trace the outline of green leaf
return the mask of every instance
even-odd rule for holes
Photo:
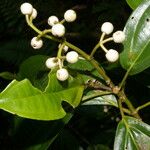
[[[115,96],[110,94],[109,95],[105,95],[105,93],[105,92],[99,91],[91,91],[87,93],[86,96],[83,97],[83,99],[87,99],[82,101],[86,101],[82,104],[85,105],[109,105],[113,106],[118,107],[118,104]],[[97,95],[103,95],[105,96],[95,96]],[[91,98],[92,97],[94,98]]]
[[[29,79],[34,86],[42,90],[44,90],[47,84],[48,80],[47,76],[48,72],[48,71],[45,65],[45,62],[48,57],[49,56],[39,55],[35,55],[37,56],[32,56],[27,59],[20,65],[19,72],[17,75],[17,79],[20,80],[22,80],[26,78]]]
[[[54,120],[62,118],[66,115],[66,113],[62,107],[61,102],[65,101],[71,105],[72,107],[76,107],[79,105],[82,95],[84,87],[82,83],[82,82],[81,78],[77,77],[75,78],[71,77],[65,82],[59,82],[56,77],[56,72],[52,71],[49,75],[49,82],[44,92],[43,92],[36,88],[26,79],[19,82],[15,80],[10,83],[7,87],[0,95],[0,108],[4,110],[22,117],[40,120]]]
[[[48,148],[55,140],[61,132],[65,125],[66,124],[67,124],[72,117],[72,114],[67,114],[63,119],[52,121],[40,121],[28,119],[21,118],[19,117],[15,117],[14,122],[14,129],[12,132],[13,135],[11,137],[13,140],[13,148],[15,149],[34,150],[47,150]]]
[[[145,1],[147,2],[142,3],[132,14],[129,19],[125,27],[124,32],[125,30],[126,39],[124,43],[124,51],[121,53],[120,58],[121,63],[122,67],[126,69],[130,75],[133,75],[141,72],[150,66],[150,39],[150,18],[149,20],[150,12],[150,1]]]
[[[78,75],[79,73],[84,81],[85,84],[88,80],[93,79],[103,80],[103,79],[96,69],[93,67],[89,61],[83,59],[79,59],[79,61],[77,63],[73,64],[68,64],[67,66],[69,69],[70,70],[74,71],[74,74],[78,72]]]
[[[70,131],[64,128],[57,138],[53,143],[50,148],[50,150],[79,150],[80,148],[80,144],[78,140],[78,137],[77,137]]]
[[[42,71],[46,71],[47,69],[45,65],[45,62],[48,57],[49,56],[39,55],[34,55],[36,56],[32,56],[27,59],[21,64],[19,69],[18,78],[22,79],[27,78],[31,80],[35,80],[33,79],[37,78],[39,72]]]
[[[4,79],[8,80],[12,80],[17,77],[16,76],[16,75],[10,72],[2,72],[0,73],[0,77],[2,77]]]
[[[142,0],[126,0],[129,6],[133,9],[137,8],[140,4],[140,3],[144,1]]]
[[[126,116],[119,124],[117,128],[115,140],[114,146],[114,150],[149,150],[150,148],[150,126],[143,122],[139,120],[132,117],[128,117]]]
[[[68,67],[72,69],[78,70],[81,71],[79,70],[84,71],[90,71],[94,69],[94,68],[89,61],[83,59],[79,59],[77,63],[72,64],[68,64]]]

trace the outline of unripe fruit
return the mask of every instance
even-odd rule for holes
[[[78,53],[74,51],[71,51],[67,53],[66,56],[66,61],[68,61],[70,63],[76,63],[78,61],[79,57]]]
[[[67,10],[64,15],[64,19],[68,22],[71,22],[75,21],[77,16],[75,11],[70,9],[71,10]]]
[[[59,23],[53,26],[52,27],[52,34],[55,36],[61,37],[64,36],[65,32],[65,27],[61,24]]]
[[[58,66],[58,59],[55,57],[51,58],[48,58],[45,63],[47,68],[51,69],[57,66]]]
[[[20,8],[21,12],[23,13],[21,14],[27,15],[31,15],[33,10],[33,6],[31,4],[26,2],[27,3],[23,3]]]
[[[108,22],[104,22],[106,23],[103,23],[101,27],[101,31],[106,34],[107,34],[107,35],[112,33],[114,28],[112,23]]]
[[[52,26],[58,23],[59,21],[59,19],[55,16],[50,16],[48,19],[48,23],[51,27]]]
[[[37,11],[34,7],[31,15],[32,19],[35,19],[37,16]]]
[[[58,80],[63,81],[67,80],[69,76],[69,74],[67,70],[63,68],[58,70],[57,71],[56,75]]]
[[[69,47],[65,45],[63,48],[64,52],[67,52],[69,48]],[[58,47],[59,49],[61,46],[61,44],[59,44]]]
[[[119,53],[115,50],[111,49],[105,54],[107,55],[105,55],[108,61],[110,62],[114,62],[118,60],[119,56]]]
[[[42,39],[37,39],[37,37],[33,37],[31,41],[31,46],[35,49],[39,49],[43,46],[43,42]]]
[[[123,31],[116,31],[113,35],[113,39],[115,43],[122,43],[125,39],[125,35]]]

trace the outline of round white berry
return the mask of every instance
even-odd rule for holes
[[[37,37],[33,37],[31,41],[31,46],[35,49],[39,49],[43,46],[43,42],[42,39],[37,39]]]
[[[63,81],[67,80],[69,76],[69,74],[67,70],[63,68],[58,70],[57,71],[56,75],[58,80]]]
[[[66,60],[70,63],[76,63],[78,61],[79,57],[78,53],[74,51],[71,51],[67,53],[66,56]]]
[[[33,6],[29,3],[25,2],[27,3],[23,3],[20,8],[22,13],[22,14],[27,15],[31,15],[33,10]]]
[[[56,25],[52,26],[52,34],[55,36],[61,37],[64,36],[65,32],[65,27],[61,24],[57,23],[59,24],[54,24]]]
[[[107,34],[107,35],[112,33],[114,28],[112,23],[108,22],[104,22],[106,23],[103,23],[101,27],[101,31],[106,34]]]
[[[48,23],[51,27],[52,26],[58,23],[59,21],[59,19],[55,16],[50,16],[48,19]]]
[[[63,48],[64,52],[67,52],[69,48],[69,47],[65,45]],[[59,44],[58,47],[59,49],[61,46],[61,44]]]
[[[51,58],[48,58],[45,63],[47,68],[51,69],[57,66],[58,66],[58,59],[55,57]]]
[[[75,11],[70,9],[71,10],[67,10],[64,15],[64,19],[68,22],[72,22],[76,20],[77,16]]]
[[[113,39],[115,43],[122,43],[125,39],[125,35],[123,31],[116,31],[113,35]]]
[[[108,61],[110,62],[114,62],[118,60],[119,56],[119,53],[115,50],[111,49],[105,54],[107,55],[105,55]]]
[[[35,19],[37,16],[37,11],[34,7],[31,15],[32,19]]]

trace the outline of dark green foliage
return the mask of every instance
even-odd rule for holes
[[[108,112],[104,112],[105,106],[93,105],[94,101],[89,105],[82,105],[75,109],[72,109],[68,103],[66,105],[62,106],[64,110],[69,110],[66,112],[73,112],[73,116],[69,114],[63,119],[54,121],[38,121],[16,117],[0,110],[0,149],[9,150],[23,150],[74,150],[112,150],[118,121],[121,118],[118,109],[107,105]],[[31,38],[37,34],[29,28],[26,23],[24,17],[20,12],[20,5],[26,1],[20,0],[0,0],[0,73],[0,90],[1,92],[12,79],[22,80],[26,78],[36,87],[43,91],[48,83],[48,71],[45,67],[44,63],[46,58],[50,56],[55,56],[58,47],[58,43],[44,39],[44,47],[38,51],[31,48],[30,43]],[[56,15],[60,18],[63,18],[63,12],[70,8],[74,8],[77,12],[78,18],[76,22],[67,25],[67,31],[66,38],[73,43],[82,48],[87,52],[90,52],[94,45],[98,42],[100,34],[100,26],[105,21],[111,21],[115,26],[115,30],[123,29],[128,17],[132,10],[130,9],[125,0],[78,0],[74,1],[64,0],[31,0],[31,2],[38,12],[38,17],[34,22],[41,30],[49,27],[47,24],[47,18],[51,15]],[[129,78],[126,85],[128,87],[126,91],[127,94],[135,106],[141,105],[145,102],[150,99],[150,82],[149,78],[150,74],[150,70],[148,69],[139,74]],[[98,61],[102,62],[102,65],[113,80],[118,84],[122,78],[124,71],[119,64],[111,65],[109,67],[107,62],[105,62],[104,53],[100,50],[95,54]],[[68,66],[71,71],[78,70],[80,74],[85,74],[85,72],[92,77],[102,80],[88,63],[80,61],[82,62],[77,62],[83,67],[80,71],[80,67],[76,64]],[[149,108],[141,111],[141,115],[145,123],[150,123],[149,119],[150,117]],[[122,47],[111,43],[112,44],[108,44],[108,48],[114,46],[121,51]],[[117,127],[124,126],[124,122],[122,120]],[[128,122],[131,118],[127,118]],[[88,64],[87,70],[85,68]]]

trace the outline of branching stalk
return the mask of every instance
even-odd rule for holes
[[[65,45],[69,47],[73,50],[80,54],[83,58],[90,62],[98,72],[103,78],[109,87],[112,89],[114,88],[114,85],[111,80],[107,75],[102,67],[100,67],[98,63],[94,58],[93,60],[93,56],[98,48],[100,47],[106,52],[108,51],[103,44],[113,40],[113,38],[112,37],[107,39],[103,40],[105,36],[105,33],[103,33],[100,39],[100,42],[96,45],[92,51],[91,55],[89,55],[79,48],[72,44],[62,39],[57,38],[51,35],[47,35],[47,33],[51,32],[50,28],[49,30],[40,31],[32,22],[32,18],[31,21],[28,15],[26,15],[26,19],[27,23],[34,31],[38,33],[39,37],[41,37],[41,36],[57,42],[62,43]],[[139,106],[136,110],[134,107],[131,102],[127,99],[125,93],[121,91],[117,92],[119,93],[113,93],[117,95],[118,95],[119,99],[118,103],[119,105],[120,111],[123,118],[124,116],[124,112],[130,114],[139,119],[140,119],[140,116],[138,115],[138,111],[143,108],[148,106],[149,104],[150,106],[150,102],[147,103],[141,106]],[[132,68],[132,66],[131,66],[126,73],[119,87],[120,90],[124,84],[124,83],[127,78],[129,73]],[[122,107],[122,102],[125,102],[129,109],[129,110],[127,109]],[[61,55],[62,47],[59,49],[58,56],[59,57],[61,58]],[[88,99],[90,97],[84,97],[83,101],[84,100]],[[111,92],[106,91],[105,94],[110,94]],[[105,93],[98,94],[100,94],[99,96]],[[94,94],[93,96],[95,96]],[[62,22],[63,24],[63,21]]]
[[[136,108],[135,114],[136,113],[140,110],[146,107],[150,106],[150,102],[148,102],[144,104]]]

